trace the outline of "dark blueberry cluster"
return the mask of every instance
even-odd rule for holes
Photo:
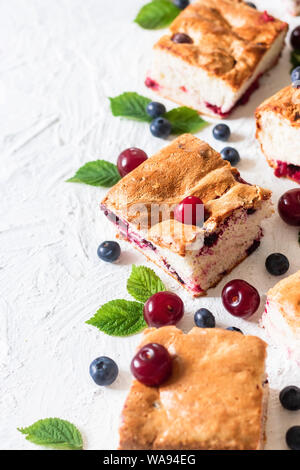
[[[300,388],[296,386],[287,386],[280,392],[279,397],[280,402],[283,407],[287,410],[292,411],[296,411],[300,410]],[[294,426],[289,428],[286,434],[286,442],[288,447],[292,450],[300,450],[300,426]]]
[[[147,106],[146,111],[149,116],[153,119],[150,125],[150,130],[153,136],[161,138],[166,138],[170,135],[172,130],[172,126],[169,120],[162,116],[166,113],[166,108],[162,103],[156,102],[150,102]]]

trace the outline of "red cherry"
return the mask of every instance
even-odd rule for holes
[[[170,325],[176,325],[180,320],[183,316],[184,312],[184,304],[179,296],[171,292],[158,292],[152,296],[148,299],[144,306],[144,317],[146,322],[149,326],[158,328],[163,326]]]
[[[131,371],[136,379],[145,385],[150,386],[158,386],[168,379],[172,371],[172,359],[165,347],[156,343],[149,343],[141,348],[131,361]]]
[[[233,280],[228,283],[224,286],[222,293],[222,301],[224,306],[228,312],[234,316],[245,318],[252,316],[257,310],[260,304],[260,297],[258,292],[255,288],[245,281],[241,280]]]
[[[204,221],[204,205],[201,199],[195,196],[188,196],[179,203],[176,207],[174,211],[174,218],[178,221],[184,224],[191,225],[195,225],[202,226]]]
[[[279,200],[278,205],[278,211],[281,218],[288,224],[294,226],[300,226],[300,189],[296,188],[291,190],[290,190],[283,194]]]
[[[118,170],[122,178],[125,176],[136,168],[148,158],[147,154],[143,150],[136,148],[132,147],[125,150],[120,154],[118,158],[117,163]]]

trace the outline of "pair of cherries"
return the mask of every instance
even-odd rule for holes
[[[141,348],[134,357],[131,363],[131,371],[135,378],[145,385],[150,386],[158,386],[164,382],[170,377],[172,370],[172,359],[169,353],[165,347],[156,343],[149,343]],[[184,305],[180,297],[173,293],[169,292],[159,292],[150,297],[144,305],[144,317],[146,322],[149,326],[158,328],[164,326],[171,325],[175,325],[182,319],[184,312]],[[222,299],[224,307],[234,316],[246,318],[252,315],[258,309],[260,302],[259,294],[255,288],[243,280],[233,280],[224,287],[222,294]]]
[[[179,222],[190,225],[203,225],[204,217],[204,206],[202,200],[195,196],[188,196],[177,205],[174,211],[174,218]],[[136,168],[141,164],[148,159],[147,154],[142,150],[134,147],[125,150],[118,156],[117,165],[121,178],[125,176]]]

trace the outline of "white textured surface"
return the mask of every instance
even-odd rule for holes
[[[63,182],[83,163],[101,157],[115,162],[119,152],[130,146],[140,146],[150,155],[166,143],[150,136],[147,125],[112,118],[107,97],[131,90],[150,95],[143,82],[152,43],[162,32],[143,31],[131,22],[143,0],[50,0],[0,0],[0,150],[1,158],[0,181],[0,422],[0,447],[8,449],[36,449],[15,428],[30,424],[39,418],[55,416],[72,420],[82,431],[87,449],[108,449],[116,447],[119,416],[131,379],[128,366],[140,336],[121,339],[107,337],[85,323],[101,304],[114,298],[126,297],[125,285],[132,263],[145,264],[144,258],[124,243],[122,259],[117,265],[102,264],[97,258],[96,251],[99,242],[113,237],[113,229],[99,212],[98,204],[106,190]],[[275,179],[255,143],[253,111],[262,100],[289,82],[288,48],[278,66],[266,77],[248,105],[238,109],[229,121],[233,133],[231,143],[240,151],[242,158],[239,168],[246,179],[274,190],[274,202],[287,189],[293,187],[293,183]],[[266,273],[264,263],[267,253],[278,251],[285,253],[291,261],[290,274],[300,268],[300,248],[297,242],[297,229],[285,226],[276,214],[269,223],[262,247],[224,280],[242,277],[256,286],[262,294],[278,280]],[[278,349],[270,348],[268,364],[271,386],[267,449],[285,449],[284,434],[290,425],[300,424],[300,414],[283,411],[278,402],[278,392],[283,386],[295,383],[300,385],[299,369]],[[216,315],[219,326],[236,325],[248,333],[264,336],[257,324],[258,314],[249,321],[235,319],[225,312],[221,305],[220,294],[224,281],[205,298],[193,300],[167,276],[160,273],[168,288],[177,291],[185,301],[186,315],[181,327],[187,332],[193,325],[193,312],[201,306],[209,307]],[[120,367],[120,377],[111,388],[98,388],[90,378],[87,370],[92,359],[103,354],[113,357]],[[262,0],[257,3],[280,15],[281,0]],[[198,135],[220,150],[223,144],[214,140],[209,127]],[[291,24],[296,25],[300,20],[289,18]]]

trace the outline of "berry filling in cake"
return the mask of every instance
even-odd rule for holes
[[[273,168],[275,176],[280,177],[286,177],[300,184],[300,98],[298,90],[290,84],[263,102],[256,110],[256,137],[260,143],[261,149],[265,156],[269,165]]]
[[[273,214],[270,191],[247,183],[241,178],[238,170],[206,143],[189,134],[183,134],[152,157],[147,159],[123,178],[111,189],[102,202],[101,208],[108,219],[117,227],[119,234],[152,261],[163,269],[195,296],[204,295],[207,289],[216,285],[222,277],[259,247],[262,231],[261,222]]]
[[[287,177],[295,181],[300,184],[300,166],[289,164],[286,162],[277,161],[276,164],[277,165],[274,171],[275,176],[280,177]]]
[[[152,261],[164,269],[173,277],[195,295],[201,295],[211,286],[217,284],[220,279],[245,258],[251,254],[259,247],[263,232],[260,226],[262,220],[271,215],[271,205],[267,200],[259,210],[248,210],[240,209],[236,211],[221,224],[214,233],[205,232],[199,241],[201,246],[194,250],[188,251],[182,256],[156,244],[153,240],[148,240],[146,232],[138,231],[133,226],[111,212],[104,205],[100,206],[106,217],[115,224],[121,237],[132,244]]]
[[[164,97],[194,109],[201,113],[225,118],[239,105],[247,102],[251,94],[257,89],[260,76],[276,64],[283,48],[288,25],[265,12],[260,12],[242,3],[230,2],[226,0],[199,0],[182,11],[170,26],[170,30],[155,44],[151,71],[146,80],[146,85]]]

